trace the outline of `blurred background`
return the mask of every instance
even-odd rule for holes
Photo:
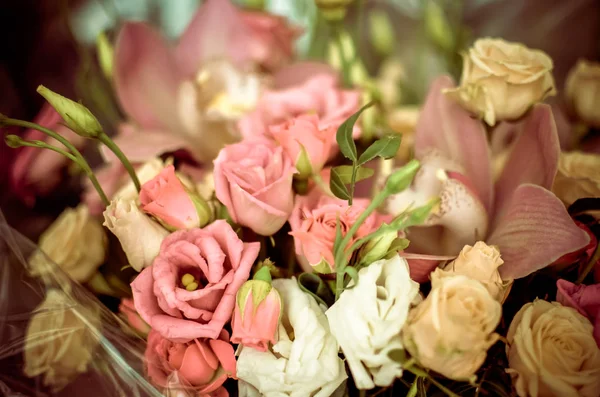
[[[392,63],[397,76],[399,102],[403,104],[420,104],[431,78],[441,73],[448,73],[458,80],[461,66],[460,51],[469,46],[475,38],[487,36],[499,37],[545,51],[554,59],[554,71],[558,90],[562,88],[566,74],[579,58],[598,60],[600,56],[600,1],[594,0],[354,0],[345,22],[358,45],[359,54],[370,76],[380,76]],[[96,37],[103,32],[113,40],[122,20],[130,19],[150,21],[174,41],[183,30],[202,1],[198,0],[2,0],[0,7],[0,113],[31,121],[41,108],[42,98],[34,91],[40,83],[71,98],[83,99],[109,131],[121,116],[108,82],[103,77],[96,60]],[[0,207],[11,225],[34,241],[65,206],[77,204],[81,187],[79,178],[65,178],[64,185],[27,206],[11,194],[8,175],[16,151],[9,148],[2,142],[0,146]],[[297,43],[298,57],[308,59],[328,59],[329,29],[319,17],[313,0],[237,0],[241,6],[266,10],[286,17],[305,31]],[[88,149],[87,154],[93,163],[95,153]]]

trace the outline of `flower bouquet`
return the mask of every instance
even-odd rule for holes
[[[140,388],[137,395],[194,396],[350,396],[401,395],[600,396],[600,255],[597,222],[600,156],[580,151],[561,151],[561,136],[572,131],[592,143],[599,124],[600,65],[583,61],[570,73],[566,84],[567,120],[560,105],[542,103],[557,93],[551,58],[543,52],[500,39],[481,38],[463,52],[460,85],[447,75],[435,77],[422,104],[396,109],[393,89],[369,75],[343,22],[350,1],[315,1],[333,37],[328,63],[294,61],[292,43],[301,31],[275,15],[244,11],[224,0],[207,0],[174,47],[146,23],[128,22],[119,31],[114,47],[104,36],[98,53],[126,117],[112,137],[88,108],[41,85],[37,90],[49,103],[35,123],[0,116],[0,125],[29,128],[25,136],[6,135],[10,147],[44,151],[75,163],[89,179],[79,207],[66,209],[39,240],[40,249],[19,254],[27,276],[46,286],[44,301],[26,318],[29,336],[24,336],[24,374],[58,392],[74,385],[92,364],[113,388],[103,395],[134,395],[121,389],[126,377]],[[83,138],[99,146],[105,163],[94,171],[77,147]],[[82,284],[101,295],[128,326],[120,323],[103,307],[83,293]],[[99,364],[91,358],[105,354],[121,366]],[[58,306],[60,315],[43,321],[38,317]],[[45,331],[55,336],[37,339]]]

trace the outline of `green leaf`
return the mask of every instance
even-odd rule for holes
[[[317,274],[311,273],[303,273],[298,276],[298,284],[300,289],[312,296],[321,304],[325,305],[326,307],[330,307],[335,301],[335,297],[332,292],[327,285]]]
[[[344,269],[344,274],[348,274],[354,283],[351,287],[346,287],[346,289],[350,289],[353,288],[358,285],[359,277],[358,272],[354,267],[350,266],[346,266]]]
[[[354,126],[362,112],[373,105],[373,101],[364,106],[351,116],[343,123],[339,127],[336,134],[336,140],[343,155],[355,163],[358,161],[357,149],[352,134]]]
[[[99,122],[89,109],[81,104],[52,91],[42,85],[37,87],[37,92],[45,98],[49,103],[61,116],[69,128],[79,135],[84,137],[91,138],[97,137],[104,132]]]
[[[341,166],[334,167],[337,173],[341,180],[345,184],[350,184],[352,175],[353,165],[343,165]],[[374,175],[374,169],[366,167],[362,167],[358,166],[357,169],[355,181],[356,182],[369,178]]]
[[[400,146],[401,140],[401,136],[397,135],[389,135],[377,140],[371,144],[359,158],[358,163],[360,165],[364,164],[376,157],[380,157],[386,159],[393,158],[396,154]]]
[[[336,169],[334,167],[331,171],[330,180],[330,188],[333,194],[338,198],[346,200],[350,199],[350,194],[347,188]]]

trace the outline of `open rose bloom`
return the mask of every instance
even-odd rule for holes
[[[0,127],[15,128],[17,135],[6,134],[7,144],[18,149],[15,162],[6,170],[13,193],[37,212],[51,205],[54,223],[38,238],[38,249],[14,253],[15,236],[0,222],[0,272],[0,392],[11,396],[56,395],[93,397],[106,391],[88,378],[91,371],[118,385],[103,396],[200,397],[458,396],[600,397],[600,71],[599,54],[583,51],[584,34],[598,33],[600,11],[594,1],[555,2],[549,14],[542,0],[450,7],[450,2],[428,2],[419,18],[407,22],[403,10],[384,1],[320,0],[245,1],[159,2],[144,10],[163,27],[133,17],[98,38],[97,51],[105,85],[89,82],[95,101],[75,101],[41,87],[47,101],[33,124],[0,115]],[[67,175],[87,181],[65,209],[57,205],[53,191]],[[483,32],[496,32],[510,21],[514,43],[499,37],[480,37]],[[86,139],[99,153],[100,165],[78,154]],[[92,291],[116,313],[92,310]],[[115,117],[99,113],[103,97],[113,101]],[[174,24],[185,18],[190,3],[201,3],[185,27]],[[48,138],[48,127],[72,143],[63,145]],[[14,373],[29,377],[15,390]],[[4,263],[16,260],[24,267],[20,273]],[[35,227],[10,210],[11,219]],[[473,31],[472,46],[462,36]],[[558,37],[548,26],[560,26]],[[81,16],[90,12],[83,1]]]

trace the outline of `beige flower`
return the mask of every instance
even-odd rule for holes
[[[513,378],[513,383],[519,396],[543,397],[548,396],[573,397],[577,396],[588,397],[600,397],[600,351],[593,337],[593,325],[574,309],[562,306],[560,303],[537,300],[523,306],[514,318],[509,328],[507,337],[509,344],[507,348],[509,367],[507,371]]]
[[[508,42],[501,39],[484,38],[477,40],[472,48],[463,55],[463,69],[460,86],[446,92],[466,109],[484,119],[486,123],[492,126],[499,120],[510,120],[519,118],[534,104],[543,100],[548,96],[556,93],[554,82],[551,72],[553,65],[552,59],[542,51],[530,49],[521,44]]]
[[[24,373],[29,377],[43,376],[43,383],[55,391],[60,390],[82,373],[86,372],[95,349],[98,344],[98,340],[92,330],[98,329],[101,325],[98,306],[83,306],[61,291],[56,289],[51,289],[42,303],[33,313],[28,326],[24,348]]]
[[[431,276],[431,278],[450,277],[457,275],[462,275],[478,281],[482,283],[490,293],[495,300],[502,301],[505,295],[506,288],[511,282],[504,282],[499,273],[498,268],[504,263],[500,256],[499,250],[494,246],[488,246],[484,241],[479,241],[473,246],[466,245],[461,251],[457,258],[442,269],[437,269]]]
[[[46,273],[49,269],[47,261],[44,254],[55,263],[73,280],[79,282],[85,282],[89,280],[104,261],[107,247],[107,239],[103,228],[99,221],[93,218],[86,205],[81,205],[76,208],[67,208],[41,236],[39,240],[39,249],[44,252],[37,251],[30,259],[30,263],[33,275],[40,275]]]
[[[593,127],[600,128],[600,63],[587,61],[582,59],[576,65],[569,73],[567,78],[565,87],[567,100],[570,108],[577,116],[582,121],[586,124]]]
[[[559,161],[558,170],[552,190],[567,206],[571,205],[578,199],[586,197],[600,197],[600,155],[580,152],[561,153]]]
[[[139,272],[150,265],[159,252],[162,241],[169,233],[166,229],[156,222],[143,212],[141,211],[134,200],[115,199],[110,204],[103,213],[105,221],[104,225],[118,238],[132,268]]]
[[[408,161],[414,149],[415,136],[415,130],[420,114],[420,108],[417,106],[403,106],[390,112],[388,116],[388,123],[391,129],[396,132],[402,134],[401,145],[396,156],[399,160]]]
[[[408,321],[403,330],[403,338],[406,348],[419,363],[451,379],[462,380],[472,377],[484,362],[489,347],[498,340],[498,335],[493,333],[501,318],[502,310],[500,303],[495,300],[480,282],[461,275],[450,277],[443,277],[432,280],[432,290],[425,300],[410,312]]]

